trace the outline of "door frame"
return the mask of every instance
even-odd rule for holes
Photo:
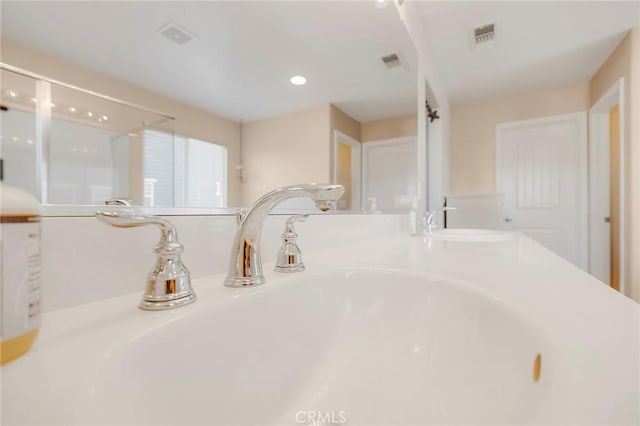
[[[589,259],[589,247],[588,206],[588,148],[587,125],[587,111],[575,113],[556,115],[539,118],[500,123],[496,125],[496,192],[500,194],[504,194],[502,179],[500,172],[503,163],[502,156],[502,148],[504,144],[503,133],[506,130],[528,127],[532,125],[542,125],[560,122],[573,121],[577,124],[579,129],[577,150],[578,156],[576,163],[579,171],[578,182],[579,187],[578,202],[579,209],[578,214],[578,223],[579,265],[583,270],[588,271]]]
[[[600,265],[603,254],[601,248],[603,244],[610,245],[610,240],[604,242],[597,228],[601,225],[598,205],[604,202],[609,203],[609,199],[603,201],[603,195],[596,183],[606,174],[608,183],[610,178],[609,163],[604,164],[598,154],[602,149],[609,150],[609,110],[618,104],[619,116],[619,192],[618,203],[619,215],[618,219],[619,229],[619,272],[618,270],[620,292],[625,293],[625,282],[625,221],[624,198],[625,184],[624,180],[625,172],[624,156],[625,148],[624,122],[625,118],[624,99],[624,78],[619,78],[594,104],[589,111],[589,124],[590,128],[589,145],[589,165],[590,169],[589,184],[590,221],[589,225],[590,249],[590,271]]]
[[[363,170],[362,169],[362,143],[338,130],[334,130],[333,147],[333,158],[332,179],[332,183],[337,183],[338,163],[338,143],[343,142],[350,147],[352,151],[351,160],[351,176],[352,180],[351,197],[351,210],[360,210],[363,205],[361,200],[363,196],[362,183]]]

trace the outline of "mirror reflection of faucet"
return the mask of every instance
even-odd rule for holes
[[[434,209],[426,212],[423,219],[423,229],[424,233],[432,232],[438,229],[439,227],[435,219],[436,217],[436,213],[442,211],[449,211],[456,210],[456,207],[441,207],[443,208]]]
[[[365,211],[366,213],[373,214],[382,214],[381,210],[378,209],[377,205],[377,201],[376,197],[368,197],[367,200],[367,207]]]

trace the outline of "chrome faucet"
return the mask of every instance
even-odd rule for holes
[[[314,200],[317,208],[322,211],[327,211],[333,209],[337,200],[342,196],[345,188],[341,185],[319,184],[312,183],[289,186],[274,190],[266,194],[256,201],[245,214],[237,216],[239,224],[234,240],[231,252],[228,274],[224,282],[225,286],[232,287],[246,287],[259,285],[265,283],[260,254],[260,239],[264,221],[269,212],[278,204],[286,199],[298,197],[308,197]]]
[[[456,210],[456,207],[444,207],[432,210],[426,212],[424,218],[424,232],[430,232],[434,231],[438,229],[438,225],[435,221],[435,216],[437,212],[442,211],[447,211]]]

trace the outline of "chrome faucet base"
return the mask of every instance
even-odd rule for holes
[[[286,266],[282,266],[278,265],[274,268],[276,272],[290,273],[297,272],[301,272],[305,270],[305,266],[304,265]]]
[[[155,311],[172,309],[188,305],[196,301],[197,299],[195,294],[191,293],[186,296],[170,300],[157,300],[159,301],[147,300],[145,299],[140,302],[139,307],[142,310]]]
[[[253,287],[258,286],[265,283],[265,278],[262,274],[261,276],[245,277],[226,277],[224,284],[225,286],[235,288],[240,288]]]

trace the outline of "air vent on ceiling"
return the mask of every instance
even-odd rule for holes
[[[394,53],[387,55],[383,56],[380,58],[382,62],[389,70],[394,71],[404,70],[406,67],[400,55],[396,53]]]
[[[480,48],[488,47],[494,44],[495,40],[495,23],[491,23],[476,27],[472,31],[473,46],[475,49]]]
[[[158,33],[163,36],[175,43],[179,45],[184,45],[189,43],[197,39],[197,36],[189,31],[173,22],[169,22],[157,31]]]

